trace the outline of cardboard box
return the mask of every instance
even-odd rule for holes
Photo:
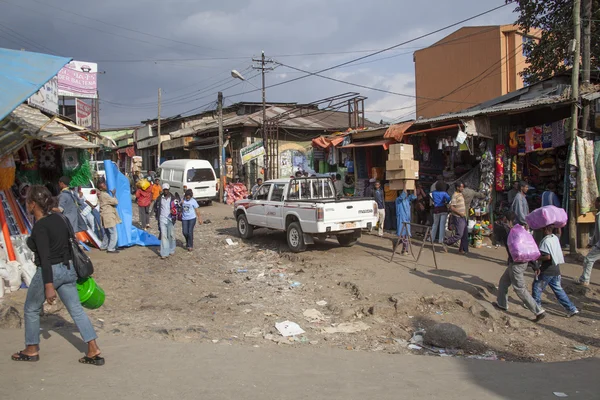
[[[413,145],[407,144],[403,144],[399,143],[397,144],[391,144],[389,147],[389,153],[392,154],[410,154],[412,157],[414,154]]]
[[[416,181],[414,180],[393,180],[389,182],[389,186],[390,190],[415,190],[415,185]]]
[[[391,152],[388,156],[388,160],[411,160],[413,159],[413,155],[408,153],[403,153],[391,154]]]
[[[409,169],[418,171],[419,169],[419,162],[414,160],[408,160],[405,159],[401,160],[388,160],[386,163],[386,171],[392,171],[405,169]]]
[[[386,174],[386,180],[408,179],[413,179],[418,180],[419,178],[419,172],[418,170],[408,169],[401,169],[403,170],[387,171]]]

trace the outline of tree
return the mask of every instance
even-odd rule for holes
[[[532,40],[523,42],[523,50],[527,57],[528,65],[522,74],[528,84],[534,83],[569,69],[572,57],[569,47],[573,34],[572,12],[573,0],[507,0],[506,3],[516,3],[515,12],[519,15],[516,22],[526,34],[536,29],[542,29],[540,41]],[[588,17],[582,14],[582,18],[590,19],[592,31],[591,60],[592,70],[596,70],[600,60],[600,0],[592,0],[592,14]]]

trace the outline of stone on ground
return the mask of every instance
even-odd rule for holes
[[[448,323],[439,323],[428,329],[425,334],[424,341],[427,344],[442,348],[461,348],[465,343],[467,339],[467,334],[463,329],[456,325]]]

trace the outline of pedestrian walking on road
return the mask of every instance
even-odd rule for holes
[[[137,188],[135,195],[137,201],[139,213],[139,220],[141,229],[145,230],[150,228],[149,219],[150,221],[150,208],[152,201],[152,190],[150,186],[149,186],[144,190],[140,187]]]
[[[465,200],[463,195],[463,191],[465,187],[464,183],[458,182],[450,203],[451,219],[450,223],[454,226],[455,232],[453,236],[444,241],[445,245],[452,245],[459,241],[460,241],[460,245],[459,254],[464,254],[468,253],[469,249],[467,225],[467,211],[465,204]]]
[[[397,236],[401,238],[403,246],[402,251],[402,255],[408,255],[408,251],[407,244],[411,237],[411,231],[410,227],[411,217],[411,203],[417,199],[416,194],[408,194],[406,190],[403,190],[401,194],[395,199],[397,223]],[[404,229],[404,223],[406,223],[406,229]]]
[[[174,226],[177,220],[178,208],[175,197],[170,192],[170,185],[167,183],[162,184],[163,194],[159,197],[155,203],[154,210],[156,218],[159,222],[161,235],[160,253],[161,259],[165,259],[174,254],[176,247],[176,243],[174,233]]]
[[[51,305],[56,302],[57,292],[76,325],[83,339],[87,344],[87,354],[78,361],[85,364],[104,365],[105,360],[100,356],[101,352],[96,342],[97,335],[88,317],[82,307],[76,287],[77,275],[72,264],[71,248],[69,244],[71,234],[67,218],[57,213],[50,213],[54,205],[54,199],[48,190],[42,186],[32,186],[28,192],[26,200],[26,210],[35,217],[36,222],[27,241],[27,245],[35,255],[36,272],[29,286],[24,307],[25,337],[25,349],[12,355],[12,360],[30,362],[39,361],[40,314],[45,300]]]
[[[385,213],[384,191],[381,187],[381,183],[377,180],[374,185],[373,196],[377,204],[378,210],[378,236],[382,237],[384,233]]]
[[[181,214],[183,235],[186,240],[186,247],[188,251],[193,251],[194,230],[196,223],[202,224],[202,219],[199,210],[199,206],[197,202],[193,197],[193,193],[191,189],[185,191],[184,200],[182,201],[181,210],[182,210]]]
[[[431,232],[432,239],[435,243],[436,237],[440,244],[444,245],[444,251],[447,251],[444,242],[446,231],[446,225],[448,214],[448,205],[451,200],[451,198],[445,189],[447,185],[442,180],[435,183],[435,190],[430,193],[433,204],[433,224]]]
[[[597,211],[595,220],[596,220],[592,239],[590,243],[594,243],[591,249],[587,255],[584,260],[583,268],[583,272],[581,276],[576,283],[585,286],[589,286],[594,263],[600,259],[600,197],[598,197],[595,202],[595,207]]]
[[[516,218],[515,222],[525,227],[527,226],[526,217],[529,213],[529,206],[527,200],[526,195],[529,189],[528,183],[522,181],[519,185],[519,192],[515,197],[511,205],[511,211],[515,212]]]
[[[564,307],[567,313],[567,317],[571,317],[580,313],[568,297],[561,285],[561,281],[560,264],[564,264],[564,259],[559,238],[553,234],[554,227],[550,226],[546,226],[543,231],[545,236],[540,243],[539,249],[541,254],[540,260],[541,266],[534,269],[536,277],[533,283],[532,292],[533,297],[541,308],[541,296],[546,287],[550,286],[560,304]]]
[[[109,253],[114,254],[120,253],[117,249],[118,237],[116,226],[122,222],[115,207],[119,204],[116,198],[116,189],[113,189],[109,194],[105,180],[99,183],[100,190],[98,197],[100,208],[100,213],[104,230],[104,237],[102,242],[101,249],[105,250]]]
[[[498,286],[497,300],[494,304],[494,306],[504,311],[508,310],[508,290],[511,284],[517,295],[528,309],[536,316],[536,321],[539,321],[545,317],[545,310],[541,308],[529,292],[526,286],[524,274],[528,267],[528,263],[514,262],[508,246],[508,236],[513,226],[513,222],[516,216],[514,212],[510,211],[506,213],[507,221],[505,227],[507,229],[501,229],[496,233],[498,242],[505,244],[508,255],[508,266],[504,273],[500,279]]]

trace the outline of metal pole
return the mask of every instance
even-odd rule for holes
[[[265,78],[265,54],[262,50],[261,62],[262,82],[262,129],[263,145],[265,149],[264,163],[265,173],[265,180],[270,179],[269,156],[269,148],[267,144],[266,121],[266,101]]]
[[[158,106],[157,127],[158,143],[157,158],[157,170],[160,166],[161,152],[162,143],[161,142],[161,88],[158,88]]]
[[[222,92],[218,92],[218,101],[217,105],[218,115],[218,133],[219,155],[219,178],[220,182],[219,187],[219,200],[222,204],[223,200],[224,188],[224,175],[225,177],[223,154],[223,116],[222,112],[223,100],[223,96]]]
[[[579,97],[580,51],[581,34],[580,25],[580,16],[581,0],[574,0],[573,9],[574,48],[573,59],[571,90],[573,103],[571,113],[571,147],[575,146],[578,129],[578,101]],[[575,199],[569,199],[569,233],[570,239],[569,243],[570,251],[573,255],[577,253],[577,222],[576,203]]]

